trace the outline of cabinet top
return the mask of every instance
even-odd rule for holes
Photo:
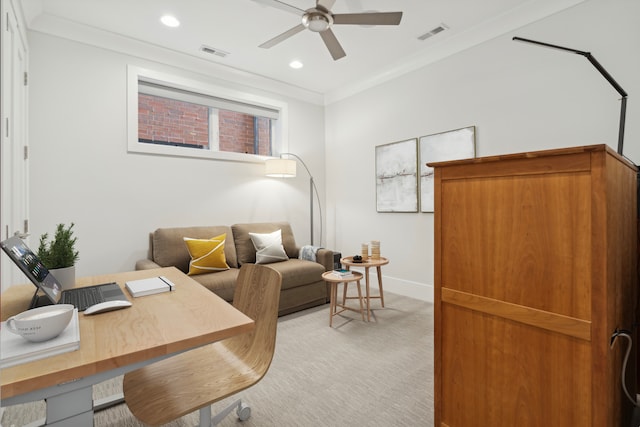
[[[637,170],[637,166],[633,164],[630,160],[620,155],[614,150],[606,144],[599,144],[597,145],[583,146],[527,152],[499,155],[457,160],[427,163],[427,166],[435,168],[456,165],[497,162],[507,160],[524,159],[555,156],[595,152],[599,152],[604,151],[613,156],[635,170]]]

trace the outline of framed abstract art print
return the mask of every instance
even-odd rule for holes
[[[427,163],[471,158],[475,157],[475,126],[472,126],[463,128],[431,135],[424,136],[419,139],[420,194],[420,208],[421,212],[434,212],[434,173],[433,168],[427,166]]]
[[[418,212],[417,153],[417,138],[376,146],[376,203],[378,212]]]

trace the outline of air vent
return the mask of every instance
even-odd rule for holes
[[[436,27],[428,32],[418,37],[419,40],[423,40],[423,41],[441,32],[449,28],[446,24],[441,24],[440,26]]]
[[[221,57],[225,57],[230,54],[229,53],[219,49],[204,45],[202,45],[199,49],[203,52]]]

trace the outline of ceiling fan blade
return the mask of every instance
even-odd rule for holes
[[[369,13],[357,13],[337,14],[333,15],[334,24],[343,24],[366,25],[399,25],[403,14],[402,12],[373,12]]]
[[[335,3],[335,0],[317,0],[316,3],[316,8],[323,9],[328,12],[328,10],[329,12]]]
[[[320,32],[320,35],[325,44],[334,60],[337,60],[347,55],[346,54],[331,29],[327,29],[327,30]]]
[[[296,26],[273,38],[261,44],[259,47],[267,49],[272,47],[279,43],[300,32],[305,29],[304,25],[300,24]]]
[[[280,1],[278,0],[253,0],[254,2],[259,3],[293,13],[299,16],[303,15],[305,11],[296,7]]]

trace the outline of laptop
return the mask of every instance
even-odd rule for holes
[[[107,301],[120,300],[128,300],[117,282],[64,290],[61,285],[36,255],[20,238],[13,236],[4,241],[0,242],[0,246],[4,251],[37,288],[29,308],[33,308],[45,305],[58,304],[73,304],[80,312],[95,304]]]

